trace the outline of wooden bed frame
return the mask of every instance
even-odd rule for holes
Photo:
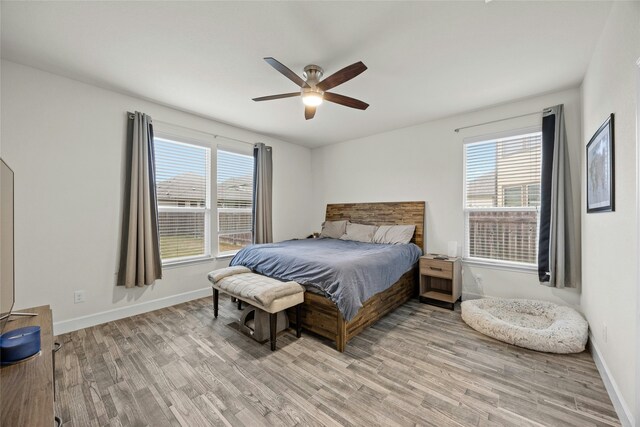
[[[335,303],[323,296],[309,292],[305,292],[302,314],[302,328],[335,341],[337,350],[343,352],[348,341],[382,317],[415,296],[417,287],[417,263],[415,268],[405,274],[394,284],[390,288],[375,295],[365,302],[354,318],[348,322],[344,320]],[[416,225],[416,230],[411,241],[424,250],[425,202],[386,202],[380,203],[327,204],[326,221],[349,220],[355,223],[371,225]],[[292,322],[295,318],[295,314],[291,310],[288,315]]]

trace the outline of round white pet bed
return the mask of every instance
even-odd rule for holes
[[[461,302],[462,318],[470,327],[490,337],[518,346],[542,352],[559,353],[575,353],[582,352],[585,348],[588,335],[588,325],[585,319],[575,310],[569,307],[561,306],[548,302],[520,299],[478,299]]]

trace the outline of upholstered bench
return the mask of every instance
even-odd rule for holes
[[[212,283],[213,293],[214,317],[218,318],[218,296],[221,291],[237,299],[269,313],[270,339],[272,352],[276,349],[276,325],[278,312],[296,306],[296,336],[301,337],[301,309],[304,298],[304,288],[296,282],[284,282],[254,273],[250,269],[240,266],[235,266],[214,270],[208,274],[208,279]]]

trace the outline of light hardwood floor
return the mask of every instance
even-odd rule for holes
[[[239,313],[227,297],[221,297],[220,317],[214,321],[211,297],[59,336],[64,346],[57,356],[56,371],[57,396],[56,409],[66,426],[189,426],[332,425],[375,426],[409,425],[460,426],[511,425],[585,426],[620,425],[590,354],[548,355],[510,346],[477,333],[463,323],[458,313],[410,301],[353,339],[342,354],[334,350],[332,344],[304,333],[300,339],[286,332],[279,336],[276,353],[248,338],[228,326]]]

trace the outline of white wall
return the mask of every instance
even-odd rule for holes
[[[152,286],[129,290],[114,286],[120,235],[126,125],[126,111],[141,110],[160,121],[252,142],[264,142],[273,147],[274,179],[273,199],[274,235],[275,240],[305,236],[308,232],[308,217],[311,200],[310,149],[279,141],[152,103],[2,60],[1,88],[2,156],[15,171],[16,199],[15,245],[16,265],[16,309],[50,303],[59,331],[87,325],[91,320],[65,321],[110,310],[128,308],[93,320],[134,313],[137,305],[149,309],[165,304],[152,302],[162,298],[191,298],[201,294],[193,291],[209,288],[205,273],[226,264],[228,260],[213,261],[184,267],[165,269],[164,278]],[[82,304],[73,304],[73,291],[79,289],[87,290],[87,301]]]
[[[567,132],[574,162],[573,170],[575,191],[579,196],[579,150],[581,139],[580,92],[575,88],[560,92],[447,118],[360,139],[314,149],[312,153],[313,173],[313,228],[320,229],[326,203],[419,200],[427,201],[426,222],[426,251],[446,254],[448,241],[464,242],[463,193],[463,138],[540,124],[540,116],[532,116],[455,132],[454,128],[537,111],[562,102],[565,106]],[[537,274],[509,271],[473,266],[464,266],[463,294],[467,296],[482,295],[500,297],[538,298],[578,306],[580,293],[574,289],[551,289],[538,284]],[[481,275],[483,286],[479,287],[474,276]]]
[[[632,416],[635,409],[636,395],[634,369],[637,362],[636,343],[637,339],[636,309],[637,282],[636,267],[638,262],[637,239],[637,213],[636,120],[637,72],[636,61],[640,56],[640,3],[615,3],[587,71],[582,87],[583,111],[583,139],[581,148],[584,166],[584,148],[593,134],[611,113],[615,113],[615,165],[616,211],[612,213],[586,214],[582,208],[583,260],[583,287],[581,305],[591,327],[592,338]],[[606,338],[603,330],[604,323],[607,327]],[[581,172],[585,183],[585,167]]]

